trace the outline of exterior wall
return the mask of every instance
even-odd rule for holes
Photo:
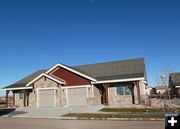
[[[62,88],[61,86],[60,91],[61,91],[60,95],[61,93],[60,98],[60,106],[67,106],[67,88]]]
[[[108,89],[108,93],[109,105],[113,105],[114,103],[114,105],[119,104],[132,104],[132,95],[118,95],[116,92],[116,86],[110,86]],[[146,101],[146,92],[145,87],[146,89],[146,84],[144,84],[141,80],[139,83],[140,91],[141,103],[145,103]],[[135,104],[138,104],[138,99],[137,88],[135,84],[134,89],[134,100]]]
[[[135,104],[138,104],[138,97],[137,88],[135,84],[134,87],[134,98]]]
[[[179,99],[180,97],[180,87],[178,88],[176,88],[176,92],[177,94],[176,95]]]
[[[44,77],[40,78],[42,79],[37,80],[34,84],[34,89],[33,89],[31,93],[30,91],[29,98],[29,106],[32,107],[37,107],[37,88],[51,88],[51,87],[55,88],[56,92],[56,100],[55,98],[56,102],[56,106],[60,106],[61,105],[60,102],[60,96],[61,98],[60,94],[61,90],[60,92],[60,87],[58,87],[57,83],[47,78],[46,77],[46,81]]]
[[[159,94],[161,94],[165,93],[166,89],[156,89],[157,94],[161,93]]]
[[[109,105],[125,104],[132,104],[132,95],[120,95],[116,94],[116,87],[114,86],[112,86],[108,88],[108,93]]]
[[[37,97],[36,92],[37,91],[33,90],[29,92],[29,107],[37,107]]]
[[[58,67],[58,68],[50,73],[51,74],[56,76],[66,81],[65,87],[66,86],[70,86],[85,85],[89,85],[91,84],[90,81],[78,75],[64,69],[60,67]]]
[[[147,99],[146,92],[146,84],[141,81],[139,83],[140,91],[141,103],[146,103],[146,97]]]
[[[19,90],[17,91],[15,91],[15,106],[18,107],[23,107],[24,105],[24,100],[23,99],[19,99]]]
[[[91,87],[88,87],[88,97],[87,98],[88,106],[93,106],[102,104],[101,103],[101,96],[99,90],[96,86],[92,85]]]
[[[147,87],[146,90],[146,95],[151,95],[151,93],[152,87]]]

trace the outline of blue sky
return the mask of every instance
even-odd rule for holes
[[[59,62],[72,66],[73,65],[78,65],[112,61],[144,57],[145,60],[149,85],[155,85],[154,79],[161,74],[163,69],[169,64],[173,72],[180,72],[179,48],[180,48],[180,0],[37,0],[31,0],[27,1],[23,0],[0,0],[0,88],[11,84],[36,71],[42,69],[47,69]],[[5,94],[1,90],[0,94]]]

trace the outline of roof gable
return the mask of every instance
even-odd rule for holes
[[[57,64],[53,67],[51,68],[47,71],[46,70],[46,74],[49,74],[50,73],[57,68],[60,67],[65,69],[78,75],[83,77],[92,81],[96,81],[97,80],[92,77],[87,75],[89,74],[85,74],[82,72],[80,72],[74,69],[73,68],[63,64],[59,63]]]

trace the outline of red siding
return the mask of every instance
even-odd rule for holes
[[[52,73],[52,75],[54,75],[66,81],[66,82],[65,86],[69,86],[82,85],[89,85],[90,83],[90,81],[89,80],[82,77],[69,71],[64,69],[60,67],[57,69],[57,70]]]

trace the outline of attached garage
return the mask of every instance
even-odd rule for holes
[[[87,102],[87,88],[85,87],[81,88],[70,88],[66,89],[68,90],[68,106],[87,106],[88,105]]]
[[[55,105],[55,89],[39,89],[38,92],[38,99],[37,97],[38,101],[38,107],[54,107]]]

